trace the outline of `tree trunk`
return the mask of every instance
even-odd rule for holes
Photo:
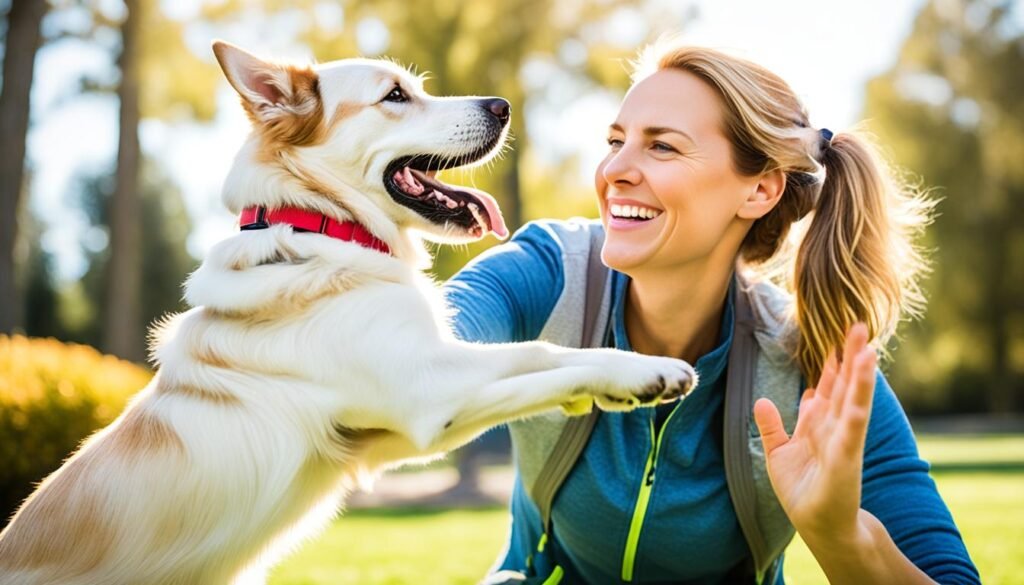
[[[110,258],[106,275],[107,285],[104,322],[104,351],[133,361],[142,361],[144,357],[144,333],[140,318],[141,264],[140,202],[138,193],[140,148],[138,135],[139,117],[139,100],[137,58],[138,53],[137,38],[140,4],[140,0],[125,0],[128,13],[122,27],[122,50],[118,63],[122,77],[117,93],[120,101],[119,128],[119,142],[115,189],[110,201]]]
[[[10,333],[22,328],[22,304],[15,280],[14,251],[17,234],[17,220],[21,199],[26,143],[30,109],[30,92],[34,74],[35,56],[41,42],[40,23],[48,8],[46,0],[15,0],[11,4],[7,19],[6,43],[3,66],[3,85],[0,94],[0,333]]]

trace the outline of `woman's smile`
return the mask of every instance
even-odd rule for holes
[[[659,228],[663,224],[662,217],[665,211],[655,206],[638,201],[634,199],[609,197],[606,204],[607,208],[605,215],[608,219],[607,230],[633,230],[645,228]]]

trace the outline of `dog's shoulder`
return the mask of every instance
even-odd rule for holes
[[[339,242],[313,234],[295,234],[287,226],[273,226],[269,229],[237,234],[213,246],[204,262],[188,279],[185,285],[185,300],[192,306],[203,306],[226,313],[241,314],[271,313],[279,316],[303,310],[315,301],[376,284],[416,285],[418,272],[396,259],[353,243]]]

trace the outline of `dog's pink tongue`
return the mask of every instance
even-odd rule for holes
[[[501,240],[508,238],[508,232],[498,205],[495,199],[489,194],[485,192],[471,187],[459,186],[458,189],[472,195],[483,203],[488,217],[488,222],[493,233]]]

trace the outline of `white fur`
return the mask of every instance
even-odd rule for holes
[[[409,74],[388,63],[357,60],[319,66],[325,111],[377,98],[393,75],[417,92],[418,108],[393,121],[368,109],[343,122],[324,143],[291,152],[283,168],[253,160],[259,139],[253,136],[239,155],[225,185],[224,202],[234,211],[249,205],[295,205],[361,221],[395,250],[394,257],[318,234],[296,233],[284,226],[238,233],[217,245],[187,283],[186,299],[194,308],[169,320],[155,331],[153,347],[160,371],[117,421],[93,437],[29,499],[0,537],[0,584],[199,584],[261,582],[267,568],[332,519],[346,493],[383,470],[410,460],[435,457],[466,442],[493,425],[593,398],[603,409],[626,409],[685,392],[696,376],[685,362],[608,350],[572,350],[541,343],[480,345],[456,341],[447,322],[447,310],[434,284],[417,269],[424,254],[415,229],[435,239],[468,239],[447,226],[435,226],[389,199],[380,182],[385,167],[393,158],[418,151],[457,153],[473,144],[474,101],[429,98]],[[141,414],[171,430],[181,446],[123,445],[130,418]],[[313,175],[333,192],[312,194],[296,179],[297,173]],[[72,543],[41,538],[54,522]],[[98,553],[83,534],[105,541]],[[99,523],[96,532],[82,529],[85,521]],[[207,392],[199,396],[181,390],[190,388]],[[62,490],[57,503],[47,491]]]

